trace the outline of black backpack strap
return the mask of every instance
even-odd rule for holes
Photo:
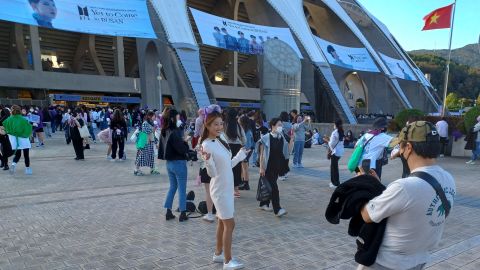
[[[420,178],[424,180],[432,186],[436,192],[436,193],[440,198],[443,206],[445,210],[445,216],[448,217],[451,208],[451,204],[450,203],[446,197],[445,193],[442,188],[439,182],[431,175],[425,172],[421,171],[417,171],[410,174],[410,176],[414,176]]]

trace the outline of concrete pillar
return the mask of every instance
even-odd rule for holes
[[[125,77],[125,67],[124,50],[124,46],[123,37],[114,37],[114,48],[115,48],[114,52],[115,76],[124,77]]]
[[[276,39],[272,39],[265,42],[264,47],[264,57],[259,57],[261,73],[261,90],[262,110],[266,115],[268,120],[274,117],[278,117],[280,112],[295,109],[300,110],[301,78],[301,63],[299,58],[295,51],[285,42]]]
[[[31,46],[31,50],[33,62],[33,69],[36,71],[42,71],[41,53],[40,44],[40,39],[39,35],[38,28],[37,26],[30,26],[30,30]]]

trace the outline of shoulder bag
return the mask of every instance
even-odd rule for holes
[[[435,191],[436,193],[439,197],[442,203],[443,210],[445,210],[445,219],[449,214],[451,209],[451,205],[447,198],[446,197],[445,193],[439,182],[431,175],[425,172],[421,171],[417,171],[410,174],[410,176],[414,176],[424,180],[425,181],[430,184]]]

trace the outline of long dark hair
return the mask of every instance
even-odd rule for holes
[[[248,116],[245,115],[240,118],[240,124],[244,131],[246,132],[251,130],[250,119],[249,120]]]
[[[344,130],[343,128],[343,124],[342,120],[337,120],[335,123],[335,125],[338,131],[339,137],[339,141],[343,141],[343,140],[345,136]]]
[[[225,133],[229,139],[234,140],[238,138],[239,138],[238,130],[237,113],[234,109],[230,109],[227,114],[225,121],[225,125],[226,125],[225,129]]]
[[[164,136],[166,135],[166,131],[176,129],[176,118],[178,114],[179,114],[177,110],[173,109],[171,109],[163,114],[162,117],[162,124],[161,135]]]
[[[114,114],[113,112],[112,122],[123,122],[121,121],[125,122],[125,119],[123,114],[119,109],[115,109]]]

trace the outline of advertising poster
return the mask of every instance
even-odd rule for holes
[[[0,9],[0,19],[3,20],[49,28],[84,33],[103,35],[132,37],[147,38],[156,38],[150,19],[147,7],[146,0],[9,0],[7,1],[2,1],[2,9]]]
[[[289,28],[270,27],[240,22],[216,16],[190,8],[202,40],[203,44],[215,47],[239,52],[243,54],[258,55],[263,54],[263,43],[270,39],[278,39],[283,41],[291,46],[301,59],[303,57],[292,35]]]
[[[417,80],[414,74],[408,66],[403,60],[392,58],[381,53],[379,53],[379,54],[384,61],[387,66],[395,77],[406,80],[414,81],[418,81]]]
[[[315,38],[317,42],[321,48],[329,63],[338,66],[348,69],[360,71],[373,72],[380,72],[376,65],[374,61],[371,57],[366,48],[357,48],[341,46],[331,42],[322,39],[318,37]]]

